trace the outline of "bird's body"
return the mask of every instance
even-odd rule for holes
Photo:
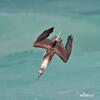
[[[40,77],[40,76],[44,71],[47,67],[51,60],[54,55],[54,50],[48,49],[50,50],[47,50],[42,60],[41,69],[40,67],[38,78]]]
[[[50,49],[47,49],[42,60],[41,69],[40,67],[38,78],[40,77],[40,76],[44,71],[47,67],[55,53],[54,50],[55,46],[57,42],[55,41],[51,47]]]
[[[35,47],[46,48],[47,49],[42,61],[41,67],[39,71],[38,78],[42,75],[44,71],[47,67],[51,60],[54,55],[55,54],[57,54],[64,62],[68,62],[67,61],[70,55],[72,47],[72,43],[73,39],[71,35],[69,36],[66,44],[65,47],[63,46],[62,41],[60,37],[54,36],[54,37],[50,39],[46,39],[50,34],[51,33],[52,33],[54,28],[51,28],[47,30],[42,33],[37,39],[34,43],[33,46]]]

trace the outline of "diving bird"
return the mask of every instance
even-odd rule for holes
[[[44,48],[47,49],[42,60],[42,62],[38,75],[38,80],[39,78],[43,73],[44,71],[47,67],[51,60],[55,53],[56,54],[64,61],[62,62],[66,63],[67,62],[71,53],[72,47],[73,38],[72,35],[69,35],[66,43],[65,46],[62,44],[62,41],[60,37],[58,36],[60,35],[52,37],[51,39],[47,39],[48,36],[53,32],[54,28],[53,26],[52,28],[50,28],[46,30],[41,34],[38,36],[36,40],[33,44],[34,47]]]

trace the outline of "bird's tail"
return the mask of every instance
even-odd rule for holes
[[[57,36],[56,40],[57,42],[60,36],[61,32],[59,32],[59,34]]]

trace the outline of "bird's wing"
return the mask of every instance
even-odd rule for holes
[[[46,30],[41,34],[39,35],[36,41],[41,41],[45,39],[53,32],[54,28],[53,26],[52,28],[50,28]]]
[[[63,42],[58,42],[56,45],[54,50],[57,55],[65,62],[67,62],[71,53],[72,47],[73,38],[71,34],[70,36],[68,36],[67,42],[65,46],[65,48],[62,43]]]
[[[51,47],[52,43],[49,39],[45,39],[53,32],[54,28],[53,26],[52,28],[50,28],[44,31],[43,33],[38,36],[36,40],[33,44],[34,47],[44,48],[49,49]]]
[[[65,48],[62,43],[57,43],[54,49],[55,52],[64,62],[66,57],[66,52]]]
[[[41,41],[37,41],[32,45],[35,47],[43,48],[50,49],[52,45],[52,43],[49,39],[45,39]]]

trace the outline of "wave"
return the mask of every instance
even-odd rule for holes
[[[0,16],[8,16],[8,13],[4,12],[0,12]]]
[[[61,95],[63,94],[66,94],[74,92],[73,90],[66,90],[57,92],[56,93]]]
[[[40,59],[36,58],[40,55],[40,52],[35,51],[35,52],[31,50],[29,51],[17,52],[10,54],[6,56],[0,57],[0,69],[1,67],[5,68],[8,67],[6,68],[17,66],[24,64],[25,66],[25,64],[30,62],[31,64],[34,60],[35,61],[34,63],[35,65],[35,62],[36,62]]]
[[[14,100],[16,96],[17,100],[21,100],[19,99],[25,100],[25,98],[30,98],[35,99],[33,98],[40,99],[50,99],[52,97],[51,99],[59,100],[64,99],[62,100],[66,100],[66,98],[70,98],[72,100],[75,98],[79,100],[80,100],[80,93],[84,91],[86,92],[84,93],[91,93],[95,95],[94,99],[95,98],[97,98],[97,100],[100,98],[100,82],[98,79],[100,78],[100,74],[99,67],[96,67],[100,65],[100,63],[99,58],[100,60],[100,53],[87,53],[79,55],[74,55],[72,54],[70,58],[68,63],[64,64],[60,59],[56,59],[56,57],[54,57],[47,69],[44,73],[42,77],[38,80],[36,79],[37,77],[38,71],[40,67],[42,57],[43,53],[42,51],[26,50],[27,51],[18,52],[10,54],[7,56],[0,57],[0,98],[5,100],[7,99],[9,100],[13,98]],[[43,90],[44,90],[44,92],[40,92]],[[13,94],[12,92],[13,90]]]
[[[35,1],[37,0],[33,1],[35,0],[24,0],[24,2],[19,0],[15,1],[17,0],[2,0],[0,3],[0,12],[8,12],[12,13],[16,12],[14,13],[18,12],[16,13],[21,12],[47,12],[51,13],[49,12],[53,13],[51,12],[56,13],[54,12],[58,13],[56,12],[61,13],[70,13],[74,14],[73,13],[89,15],[90,14],[100,14],[100,6],[99,8],[100,1],[98,0],[92,1],[91,3],[91,0],[83,0],[85,1],[75,0],[76,1],[72,0],[50,0],[52,1],[44,0],[40,1],[42,0]]]
[[[41,49],[36,49],[32,47],[33,42],[34,42],[38,35],[42,33],[45,29],[47,29],[51,27],[55,27],[54,33],[50,35],[50,38],[55,35],[59,33],[62,29],[61,39],[62,38],[64,45],[65,43],[69,34],[68,32],[72,33],[74,39],[73,46],[73,53],[84,52],[100,52],[99,42],[100,32],[99,27],[100,25],[98,21],[100,19],[100,15],[91,16],[68,14],[59,14],[55,13],[51,14],[47,13],[34,13],[28,12],[30,13],[26,13],[22,12],[24,13],[13,13],[15,14],[9,13],[0,13],[1,14],[0,19],[0,28],[1,26],[0,33],[0,46],[3,48],[0,48],[0,56],[1,56],[16,52],[21,52],[27,50],[39,50]]]

